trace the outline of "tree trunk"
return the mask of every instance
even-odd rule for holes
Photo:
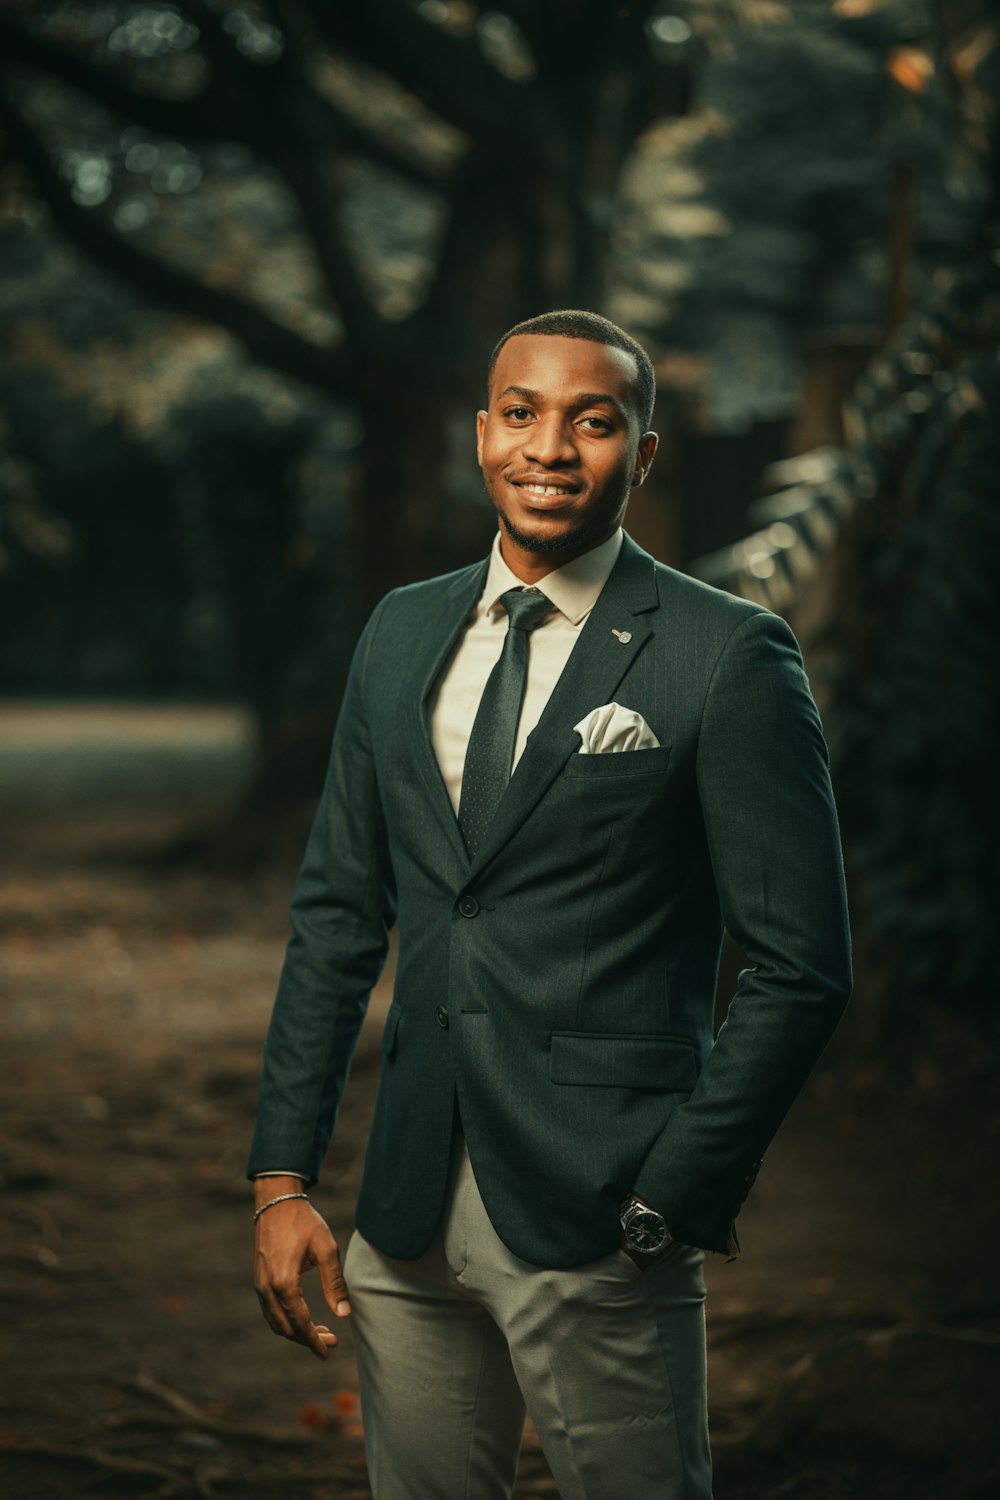
[[[476,392],[467,392],[465,399],[419,383],[418,375],[400,380],[396,375],[389,394],[367,393],[361,407],[365,431],[365,468],[359,479],[356,507],[356,574],[361,592],[357,600],[359,618],[365,618],[377,601],[391,588],[448,571],[483,554],[494,524],[485,500],[478,504],[481,489],[475,455]]]

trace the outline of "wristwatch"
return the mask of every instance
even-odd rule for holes
[[[662,1215],[632,1194],[620,1205],[619,1214],[622,1229],[629,1249],[643,1255],[654,1255],[663,1249],[671,1237],[667,1224]]]

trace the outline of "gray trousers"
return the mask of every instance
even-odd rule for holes
[[[712,1500],[708,1431],[702,1250],[676,1245],[641,1272],[623,1251],[571,1270],[543,1270],[517,1258],[504,1245],[488,1220],[463,1143],[455,1153],[452,1191],[440,1231],[427,1252],[415,1262],[386,1257],[355,1232],[345,1258],[370,1477],[375,1500],[510,1500],[527,1406],[563,1500],[607,1500],[634,1493],[648,1500]]]

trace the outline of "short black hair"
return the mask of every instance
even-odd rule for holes
[[[511,338],[522,335],[547,335],[584,339],[620,349],[634,357],[637,368],[637,377],[634,383],[635,409],[643,432],[650,429],[656,392],[654,371],[647,353],[635,339],[607,318],[588,310],[568,309],[545,313],[518,323],[504,333],[493,349],[488,368],[488,387],[491,382],[500,352]]]

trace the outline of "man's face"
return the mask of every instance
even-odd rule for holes
[[[634,398],[635,361],[626,351],[587,340],[551,335],[521,335],[511,338],[501,350],[491,382],[488,410],[478,412],[478,457],[487,491],[516,554],[549,556],[554,567],[609,538],[621,523],[631,488],[642,481],[657,445],[654,433],[641,434]]]

